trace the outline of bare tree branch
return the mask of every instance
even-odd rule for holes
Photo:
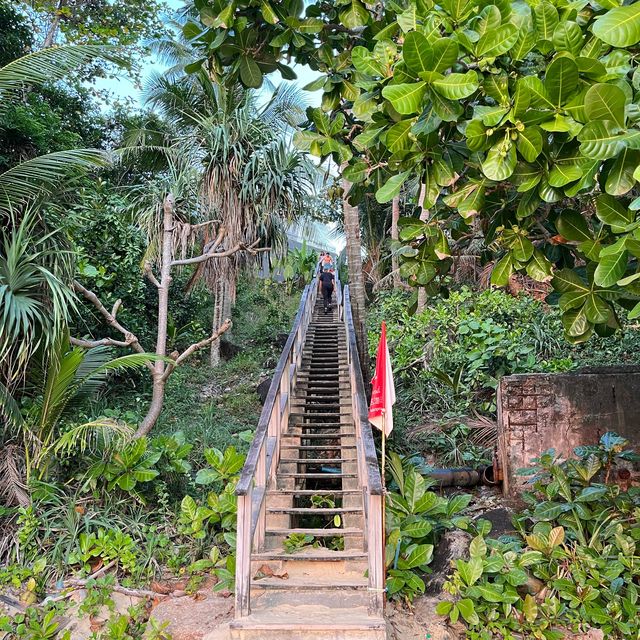
[[[86,288],[78,282],[74,280],[73,285],[74,290],[79,293],[96,308],[106,321],[108,325],[124,335],[125,339],[124,344],[116,344],[121,341],[115,341],[107,344],[113,344],[116,346],[128,346],[138,353],[145,353],[144,349],[140,344],[137,336],[125,328],[116,318],[114,312],[117,312],[120,305],[118,300],[114,305],[113,311],[109,312],[99,299],[95,293]],[[146,366],[153,374],[154,370],[152,362],[147,362]],[[93,341],[83,341],[89,344]],[[108,337],[103,340],[111,340]],[[79,346],[83,346],[78,341]]]
[[[209,337],[191,345],[181,354],[176,357],[172,353],[172,357],[175,361],[175,364],[169,364],[166,369],[163,375],[163,379],[166,380],[171,374],[175,367],[179,365],[196,352],[208,346],[213,342],[218,339],[227,331],[231,328],[233,322],[229,319],[226,319],[220,327],[213,333]]]
[[[121,341],[106,337],[98,340],[88,340],[70,337],[70,343],[73,345],[89,349],[101,346],[128,347],[132,345],[132,341]]]
[[[248,246],[244,243],[240,243],[231,249],[219,252],[215,252],[216,242],[208,252],[196,257],[182,260],[176,260],[171,263],[171,266],[175,266],[197,264],[213,258],[222,258],[230,256],[241,251],[246,251],[251,254],[254,255],[260,252],[270,251],[271,247],[256,248],[260,240],[257,240]]]
[[[159,289],[161,285],[153,273],[151,264],[149,261],[145,261],[144,266],[144,274],[147,279]]]

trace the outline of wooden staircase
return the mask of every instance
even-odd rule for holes
[[[315,278],[303,295],[296,322],[282,356],[238,488],[238,538],[236,584],[236,618],[231,624],[231,638],[253,640],[269,638],[320,640],[383,640],[386,636],[383,614],[382,490],[370,427],[366,417],[366,400],[357,356],[347,290],[344,299],[338,282],[336,303],[328,314],[323,311]]]

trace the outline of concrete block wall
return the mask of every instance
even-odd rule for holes
[[[640,453],[640,367],[604,367],[563,374],[519,374],[501,378],[498,390],[498,459],[503,471],[505,495],[516,498],[526,486],[527,478],[517,475],[518,469],[530,466],[531,460],[552,447],[563,458],[571,457],[576,446],[596,443],[606,431],[613,431],[626,438]]]

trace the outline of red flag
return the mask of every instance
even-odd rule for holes
[[[396,402],[395,390],[388,346],[386,338],[386,325],[383,321],[381,329],[381,334],[377,353],[375,374],[372,383],[373,387],[369,413],[369,421],[380,430],[384,428],[386,437],[390,434],[393,428],[392,405]]]

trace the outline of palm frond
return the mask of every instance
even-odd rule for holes
[[[10,444],[6,444],[0,450],[0,496],[5,504],[26,507],[30,504],[30,500],[24,480],[24,476],[21,469],[23,457],[18,446]]]
[[[8,211],[35,198],[39,195],[62,191],[62,186],[69,188],[69,182],[73,177],[101,167],[109,166],[110,160],[109,156],[106,152],[95,149],[77,149],[50,153],[28,160],[0,174],[0,211]]]
[[[4,437],[0,438],[0,443],[5,443],[12,438],[13,435],[17,435],[23,424],[23,418],[18,403],[6,386],[0,382],[0,422],[4,422]]]
[[[25,84],[32,85],[38,85],[63,79],[70,72],[87,62],[97,58],[102,58],[120,64],[124,64],[123,60],[119,58],[115,47],[103,45],[65,45],[40,50],[26,55],[11,62],[0,69],[0,114],[6,106],[11,96],[21,89]]]
[[[95,453],[118,448],[130,440],[135,432],[131,426],[123,422],[106,418],[101,418],[94,421],[75,426],[62,434],[51,446],[47,454],[51,452],[58,456],[68,456],[76,452],[84,454],[88,451]]]

